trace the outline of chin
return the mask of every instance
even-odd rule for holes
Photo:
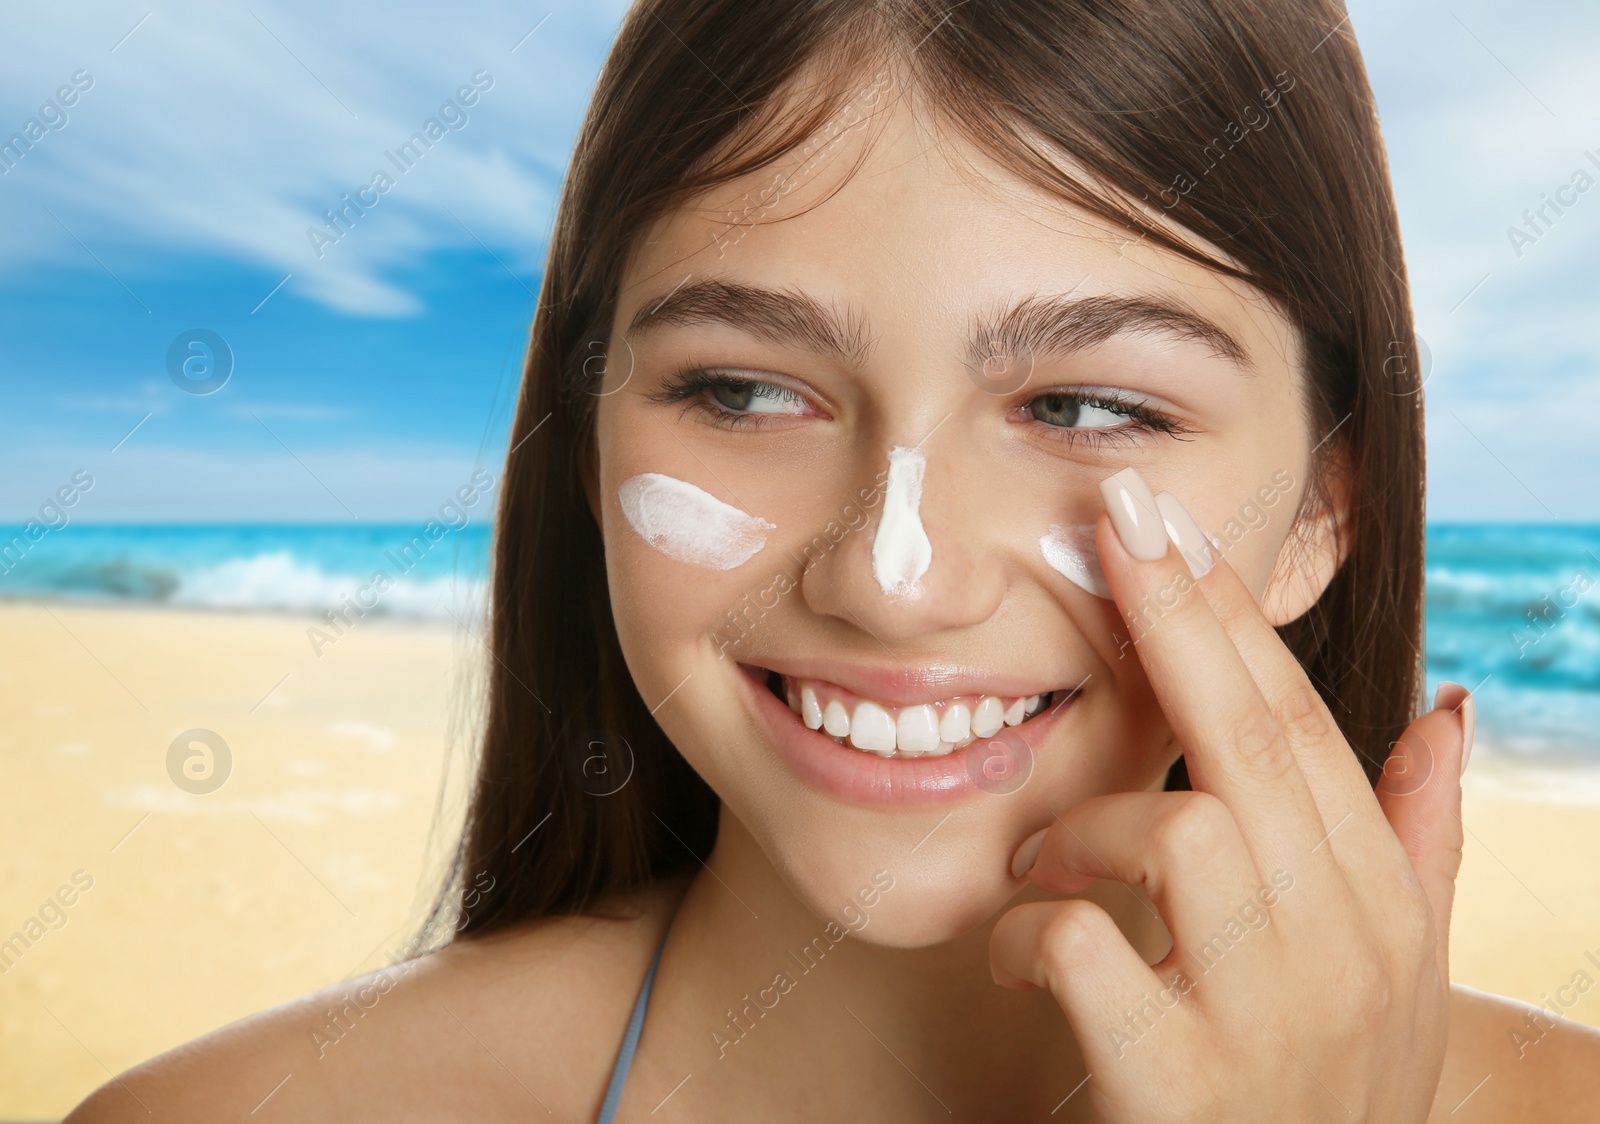
[[[943,825],[953,834],[940,842],[937,833],[912,854],[903,831],[895,831],[890,839],[868,828],[847,833],[826,830],[808,831],[796,838],[760,842],[797,901],[817,916],[819,929],[833,922],[856,941],[887,948],[923,948],[954,940],[984,924],[1018,892],[1020,884],[1005,872],[1013,847],[1009,833],[998,824],[987,840],[957,836],[954,824]]]
[[[1000,873],[992,876],[970,875],[963,877],[931,865],[924,870],[909,872],[872,912],[872,922],[855,934],[855,939],[884,948],[917,949],[939,945],[961,938],[990,921],[1020,889]],[[1008,853],[997,865],[1010,861]]]

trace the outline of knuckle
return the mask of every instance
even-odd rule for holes
[[[1398,964],[1421,957],[1431,960],[1437,944],[1440,928],[1448,926],[1453,892],[1447,892],[1443,901],[1437,904],[1427,891],[1422,878],[1408,867],[1387,876],[1375,876],[1368,885],[1374,901],[1382,901],[1381,913],[1372,915],[1367,946],[1372,959]]]
[[[1099,907],[1085,900],[1070,900],[1059,903],[1043,924],[1040,935],[1043,959],[1053,967],[1068,965],[1079,953],[1099,943],[1110,919]]]
[[[1363,1024],[1381,1025],[1386,1022],[1392,997],[1391,982],[1384,961],[1370,941],[1357,940],[1339,964],[1336,976],[1339,988],[1354,1015]]]
[[[1231,813],[1220,799],[1208,792],[1195,791],[1174,796],[1157,818],[1151,829],[1154,856],[1161,867],[1205,865],[1225,852],[1233,826]]]
[[[1321,698],[1309,683],[1303,682],[1294,686],[1283,700],[1281,726],[1291,740],[1303,743],[1317,743],[1327,739],[1334,727],[1331,718]]]
[[[1293,766],[1293,758],[1289,742],[1279,721],[1265,709],[1253,708],[1235,725],[1235,751],[1253,768],[1270,780],[1280,780],[1289,774]]]

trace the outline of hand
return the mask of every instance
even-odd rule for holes
[[[1002,986],[1050,988],[1070,1024],[1090,1075],[1083,1089],[1104,1121],[1424,1121],[1442,1069],[1448,1022],[1448,927],[1463,840],[1459,810],[1465,690],[1451,684],[1397,742],[1376,792],[1300,665],[1279,639],[1236,572],[1221,558],[1197,582],[1177,549],[1151,562],[1133,557],[1106,518],[1096,531],[1102,563],[1119,609],[1157,604],[1160,590],[1180,590],[1173,608],[1140,619],[1135,650],[1185,756],[1193,792],[1117,793],[1085,800],[1019,848],[1014,874],[1038,854],[1025,876],[1047,892],[1071,894],[1103,877],[1144,889],[1175,939],[1169,956],[1147,966],[1104,910],[1082,899],[1027,903],[1006,912],[991,935],[991,973]]]

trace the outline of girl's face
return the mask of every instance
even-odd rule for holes
[[[598,473],[590,492],[602,529],[614,617],[631,674],[662,728],[744,828],[722,839],[752,839],[804,904],[823,917],[872,890],[876,870],[894,877],[862,938],[900,947],[943,942],[983,921],[1019,889],[1007,866],[1016,846],[1060,809],[1097,794],[1159,787],[1178,751],[1137,659],[1137,638],[1162,624],[1156,603],[1130,622],[1089,589],[1102,479],[1127,466],[1182,502],[1280,622],[1300,615],[1332,569],[1323,539],[1284,550],[1320,434],[1310,433],[1292,328],[1259,294],[1047,197],[872,88],[806,149],[661,221],[637,247],[623,278],[598,407]]]

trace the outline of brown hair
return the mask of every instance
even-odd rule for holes
[[[1395,212],[1369,83],[1341,7],[1328,0],[642,0],[629,11],[597,83],[561,196],[532,333],[501,498],[494,555],[488,707],[474,792],[453,878],[495,887],[472,898],[460,931],[480,935],[535,916],[594,910],[605,898],[707,855],[715,839],[719,801],[654,723],[625,666],[611,613],[601,542],[581,481],[594,456],[595,392],[623,268],[641,232],[697,194],[762,168],[815,136],[862,86],[862,75],[888,65],[970,143],[1043,188],[1169,250],[1255,285],[1282,309],[1301,337],[1313,432],[1334,435],[1318,449],[1307,505],[1321,504],[1334,449],[1350,496],[1343,565],[1314,608],[1282,631],[1373,778],[1419,702],[1422,565],[1422,433],[1411,318]],[[1229,255],[1223,262],[1149,220],[1154,212]],[[462,901],[453,887],[437,902],[433,920],[455,922]],[[1075,179],[1060,167],[1064,154],[1085,174]],[[1168,785],[1184,785],[1181,760]]]

